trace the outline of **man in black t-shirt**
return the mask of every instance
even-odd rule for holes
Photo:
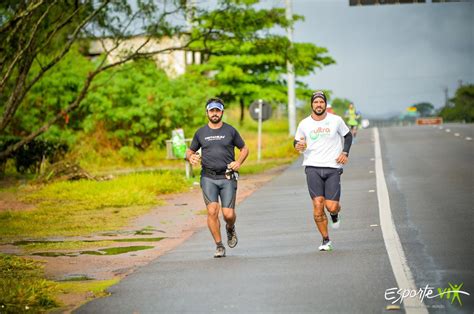
[[[219,215],[220,209],[219,202],[220,197],[223,215],[226,222],[226,228],[229,248],[236,247],[238,241],[235,230],[235,223],[236,219],[235,206],[238,171],[250,152],[249,151],[244,141],[236,129],[226,123],[222,122],[222,118],[224,111],[224,104],[222,100],[217,98],[210,98],[206,104],[206,111],[209,122],[195,133],[190,146],[186,152],[186,159],[193,165],[202,164],[201,179],[200,181],[204,199],[208,212],[207,224],[216,244],[216,251],[213,257],[225,257],[225,249],[221,239]],[[234,148],[237,147],[240,151],[239,158],[235,160]],[[201,149],[202,157],[196,152]]]

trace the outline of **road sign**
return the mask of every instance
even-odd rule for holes
[[[416,119],[416,124],[419,125],[439,125],[443,123],[443,121],[442,117],[430,117],[426,118],[426,117],[424,118],[420,118]]]
[[[251,104],[249,109],[251,117],[258,122],[259,118],[259,107],[261,101],[262,110],[261,115],[262,122],[267,120],[271,117],[272,111],[271,105],[266,102],[262,100],[259,100],[255,101]]]
[[[261,143],[262,135],[261,137],[262,131],[262,122],[269,119],[271,116],[272,111],[271,110],[271,106],[267,103],[265,102],[261,99],[258,100],[253,102],[249,108],[251,117],[255,120],[258,121],[258,142],[257,157],[257,161],[260,162],[261,156]]]

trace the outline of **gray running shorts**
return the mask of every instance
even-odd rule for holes
[[[220,196],[221,203],[222,208],[235,208],[237,185],[237,181],[233,179],[213,179],[205,176],[201,176],[200,184],[202,189],[204,200],[207,206],[211,202],[218,202]]]
[[[309,193],[312,199],[316,197],[322,196],[328,200],[339,201],[341,193],[340,177],[343,172],[343,168],[336,168],[318,167],[306,166],[305,169],[306,176]]]

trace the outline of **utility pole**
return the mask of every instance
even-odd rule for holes
[[[287,77],[288,99],[288,108],[289,130],[289,135],[292,136],[296,133],[296,123],[295,86],[295,80],[294,67],[292,63],[287,59]],[[292,5],[291,0],[285,0],[286,4],[286,17],[288,20],[292,20]],[[293,35],[293,27],[292,25],[287,28],[287,36],[290,43],[290,47],[292,47]]]
[[[445,98],[445,106],[447,107],[449,105],[449,101],[448,88],[446,87],[444,88]]]
[[[186,3],[186,25],[188,29],[189,32],[191,33],[194,26],[193,23],[196,5],[196,0],[187,0]],[[190,65],[196,63],[196,58],[195,54],[191,51],[187,50],[186,52],[185,50],[185,63],[186,65]]]

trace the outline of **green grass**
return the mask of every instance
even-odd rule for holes
[[[75,293],[84,293],[88,292],[92,293],[96,297],[100,297],[108,295],[105,291],[106,289],[115,284],[118,283],[119,279],[113,279],[109,280],[96,280],[74,281],[66,281],[57,283],[57,288],[59,292],[64,294]]]
[[[189,187],[189,183],[183,176],[176,172],[160,172],[158,173],[145,173],[126,175],[110,181],[91,181],[57,182],[40,187],[32,187],[23,196],[21,200],[34,204],[37,209],[26,211],[9,211],[0,213],[0,238],[5,239],[46,237],[51,236],[72,236],[90,234],[94,232],[115,230],[124,227],[131,219],[148,212],[151,207],[158,204],[157,195],[184,191]]]
[[[17,313],[30,312],[35,313],[44,311],[58,306],[59,304],[55,297],[55,293],[57,293],[57,285],[53,282],[44,279],[43,267],[38,262],[4,254],[0,254],[0,313]]]
[[[292,158],[288,158],[284,159],[279,159],[263,160],[260,162],[250,160],[250,161],[246,162],[239,172],[242,175],[249,174],[253,174],[260,173],[267,170],[280,166],[287,165],[294,161],[294,159]]]

